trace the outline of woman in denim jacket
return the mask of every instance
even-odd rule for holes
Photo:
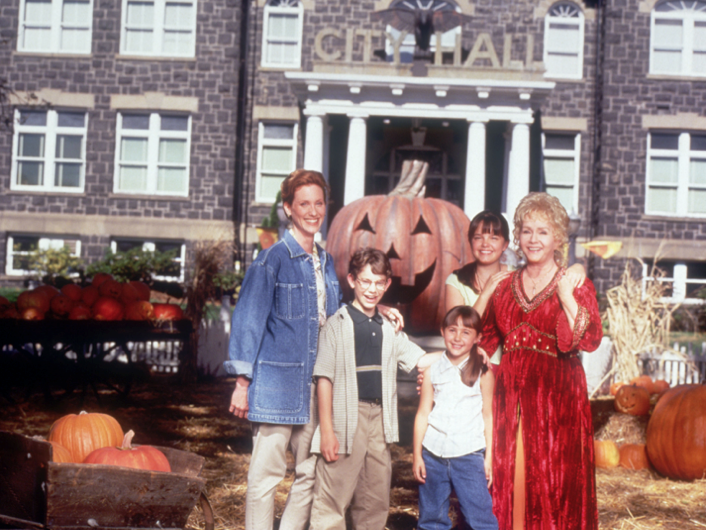
[[[253,450],[249,468],[246,501],[246,529],[271,529],[273,525],[275,489],[286,473],[286,450],[289,445],[294,455],[296,474],[280,524],[282,530],[305,529],[309,518],[316,459],[308,452],[317,421],[312,421],[312,373],[316,358],[319,328],[341,305],[341,293],[331,256],[313,241],[322,224],[326,211],[327,184],[320,172],[298,169],[287,177],[281,187],[284,210],[291,222],[291,228],[280,241],[260,253],[246,273],[232,320],[229,348],[229,360],[223,364],[227,372],[237,377],[229,412],[253,422]]]

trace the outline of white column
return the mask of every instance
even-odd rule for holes
[[[323,117],[318,115],[307,116],[306,129],[306,135],[304,151],[304,169],[312,170],[316,171],[323,172],[324,149],[324,128]]]
[[[523,123],[513,123],[511,142],[511,148],[509,156],[509,163],[507,185],[505,192],[505,212],[510,223],[514,217],[514,212],[520,201],[523,198],[529,193],[529,176],[530,165],[529,161],[530,151],[530,131],[529,124]]]
[[[470,220],[485,208],[486,161],[486,123],[478,121],[469,122],[467,149],[467,157],[465,187],[464,198],[464,211]]]
[[[344,191],[344,206],[364,196],[365,184],[366,151],[367,135],[366,118],[359,116],[351,116],[350,119],[346,165],[346,171]]]

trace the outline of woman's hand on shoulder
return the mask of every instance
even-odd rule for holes
[[[497,287],[501,282],[512,274],[512,271],[506,270],[502,270],[490,276],[488,280],[481,293],[481,295],[484,295],[488,297],[492,296],[492,295]]]
[[[404,319],[402,315],[397,308],[392,307],[380,304],[378,304],[377,308],[381,315],[390,321],[395,327],[395,332],[398,332],[404,328]]]

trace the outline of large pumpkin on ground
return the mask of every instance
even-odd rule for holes
[[[134,447],[131,444],[134,433],[132,430],[125,434],[121,447],[106,447],[97,449],[89,454],[83,461],[84,464],[96,464],[113,465],[145,470],[170,472],[171,468],[169,462],[164,454],[154,447],[146,445]]]
[[[350,256],[361,247],[373,247],[383,251],[390,260],[393,272],[392,283],[381,303],[397,306],[405,317],[407,326],[415,332],[437,332],[445,311],[445,281],[449,274],[473,260],[467,234],[470,221],[461,209],[447,201],[416,196],[422,188],[428,165],[417,161],[406,161],[403,165],[401,183],[387,196],[366,196],[345,206],[334,218],[327,236],[326,250],[332,255],[344,295],[350,299],[352,295],[346,280]]]
[[[70,414],[59,419],[51,426],[47,441],[58,443],[68,449],[74,462],[82,462],[89,453],[101,447],[116,446],[122,442],[124,435],[119,423],[112,417],[106,414],[98,413],[87,413],[82,411],[79,415]]]
[[[679,385],[665,392],[657,403],[648,424],[646,435],[647,454],[653,466],[659,473],[674,479],[692,480],[706,477],[706,385]]]

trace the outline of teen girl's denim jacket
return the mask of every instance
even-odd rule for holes
[[[233,315],[229,344],[229,360],[224,362],[224,368],[230,375],[242,375],[252,379],[248,391],[249,420],[255,422],[286,424],[307,424],[310,419],[310,400],[313,368],[316,361],[319,323],[315,274],[312,255],[306,253],[290,232],[286,231],[283,239],[259,254],[246,273]],[[326,316],[334,314],[340,308],[342,295],[330,254],[318,247],[326,288]]]

